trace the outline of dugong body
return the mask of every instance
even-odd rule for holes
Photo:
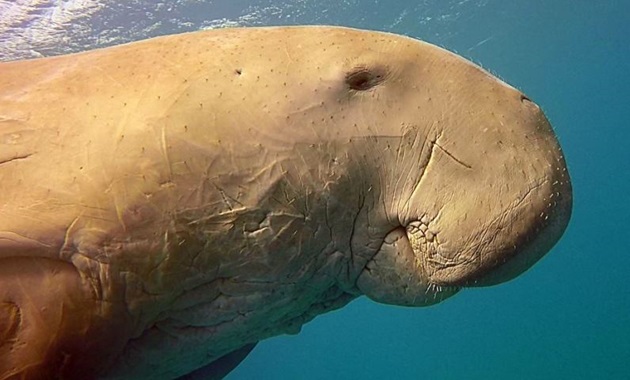
[[[236,364],[256,342],[273,335],[298,332],[302,324],[363,294],[383,303],[418,306],[439,302],[463,287],[500,283],[526,270],[555,244],[566,227],[571,211],[571,186],[560,146],[540,109],[521,93],[459,57],[434,46],[405,37],[336,27],[222,29],[177,35],[66,56],[0,64],[0,378],[175,378],[197,371],[220,377],[226,357]]]

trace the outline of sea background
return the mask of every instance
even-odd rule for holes
[[[437,306],[417,309],[380,305],[361,297],[343,309],[315,318],[299,335],[278,337],[262,342],[227,379],[630,379],[630,1],[540,0],[517,1],[497,0],[418,0],[414,1],[356,0],[278,0],[274,1],[230,0],[204,1],[0,0],[0,60],[53,55],[208,27],[310,24],[333,24],[388,31],[420,38],[465,56],[526,93],[543,108],[554,127],[566,155],[574,187],[574,207],[572,220],[562,240],[543,260],[517,279],[496,287],[466,290]]]

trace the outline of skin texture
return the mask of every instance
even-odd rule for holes
[[[572,198],[570,181],[562,153],[550,125],[538,107],[518,91],[456,55],[420,41],[389,34],[328,27],[230,29],[175,35],[68,56],[0,64],[0,378],[174,378],[191,373],[210,374],[213,363],[241,361],[253,343],[274,335],[298,332],[304,323],[363,294],[382,303],[421,306],[437,303],[463,287],[495,284],[516,277],[544,255],[560,237],[570,218]]]

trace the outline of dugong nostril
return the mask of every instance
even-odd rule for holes
[[[524,94],[520,94],[520,99],[522,103],[530,105],[535,105],[535,103],[529,98],[525,95]]]
[[[531,109],[535,111],[540,111],[540,110],[539,106],[528,97],[526,95],[522,94],[520,94],[520,100],[522,104],[525,108]]]

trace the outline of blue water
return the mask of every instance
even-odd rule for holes
[[[360,0],[178,1],[153,2],[134,1],[110,14],[76,19],[72,27],[73,38],[49,45],[43,37],[36,50],[17,51],[26,44],[0,46],[5,59],[51,52],[51,46],[62,52],[220,24],[258,25],[327,23],[390,31],[416,37],[441,45],[474,61],[525,92],[543,108],[554,126],[565,153],[574,185],[574,208],[572,221],[562,241],[538,264],[514,281],[492,288],[467,290],[435,307],[414,309],[379,305],[361,298],[339,311],[323,315],[303,327],[300,335],[278,337],[262,342],[228,378],[232,380],[255,379],[630,379],[630,60],[630,1],[540,0],[517,1],[495,0],[422,0],[410,1]],[[101,30],[84,29],[87,21]],[[24,25],[31,28],[37,23],[26,19]]]

